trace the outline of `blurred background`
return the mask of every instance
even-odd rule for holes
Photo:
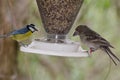
[[[108,56],[101,51],[98,51],[94,53],[91,57],[83,58],[72,58],[48,56],[35,54],[27,54],[19,51],[19,48],[18,43],[9,38],[4,38],[6,39],[0,39],[0,80],[120,80],[120,65],[119,63],[117,67],[112,63],[111,62]],[[80,24],[85,24],[89,26],[90,26],[90,28],[94,30],[100,34],[110,42],[110,43],[116,48],[111,50],[120,58],[120,6],[120,0],[84,0],[84,2],[80,11],[72,28],[70,31],[69,35],[70,39],[74,40],[75,41],[80,41],[79,37],[72,37],[72,33],[73,33],[76,26]],[[27,24],[33,23],[38,26],[39,30],[40,28],[42,32],[44,32],[38,9],[36,2],[36,0],[0,0],[0,35],[6,34],[7,33],[15,29],[17,29]],[[43,36],[43,33],[37,33],[33,36],[33,38]]]

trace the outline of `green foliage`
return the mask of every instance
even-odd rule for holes
[[[91,3],[91,6],[98,7],[96,8],[102,9],[106,9],[110,8],[111,4],[111,0],[98,0],[100,1],[96,0],[85,0],[85,2],[83,3],[87,4]]]

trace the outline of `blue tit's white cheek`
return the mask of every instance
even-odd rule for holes
[[[30,31],[34,32],[36,30],[34,28],[30,27],[29,26]]]

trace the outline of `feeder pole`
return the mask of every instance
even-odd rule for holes
[[[15,80],[17,75],[17,54],[18,52],[17,49],[18,51],[17,47],[17,43],[11,39],[9,38],[0,38],[0,80]],[[5,19],[8,17],[7,13],[6,9],[7,11],[6,1],[4,0],[0,0],[0,6],[1,4],[0,9],[0,35],[3,35],[7,33],[11,30],[10,24],[12,24],[7,20],[9,19]]]

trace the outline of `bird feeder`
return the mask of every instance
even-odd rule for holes
[[[83,2],[83,0],[36,0],[38,6],[42,21],[44,28],[46,32],[46,36],[43,38],[38,39],[34,39],[32,43],[27,47],[21,47],[21,51],[29,53],[33,53],[49,55],[59,56],[74,57],[87,57],[88,55],[87,51],[83,50],[80,46],[80,44],[79,42],[71,41],[68,36],[67,36],[73,24],[78,13]]]

